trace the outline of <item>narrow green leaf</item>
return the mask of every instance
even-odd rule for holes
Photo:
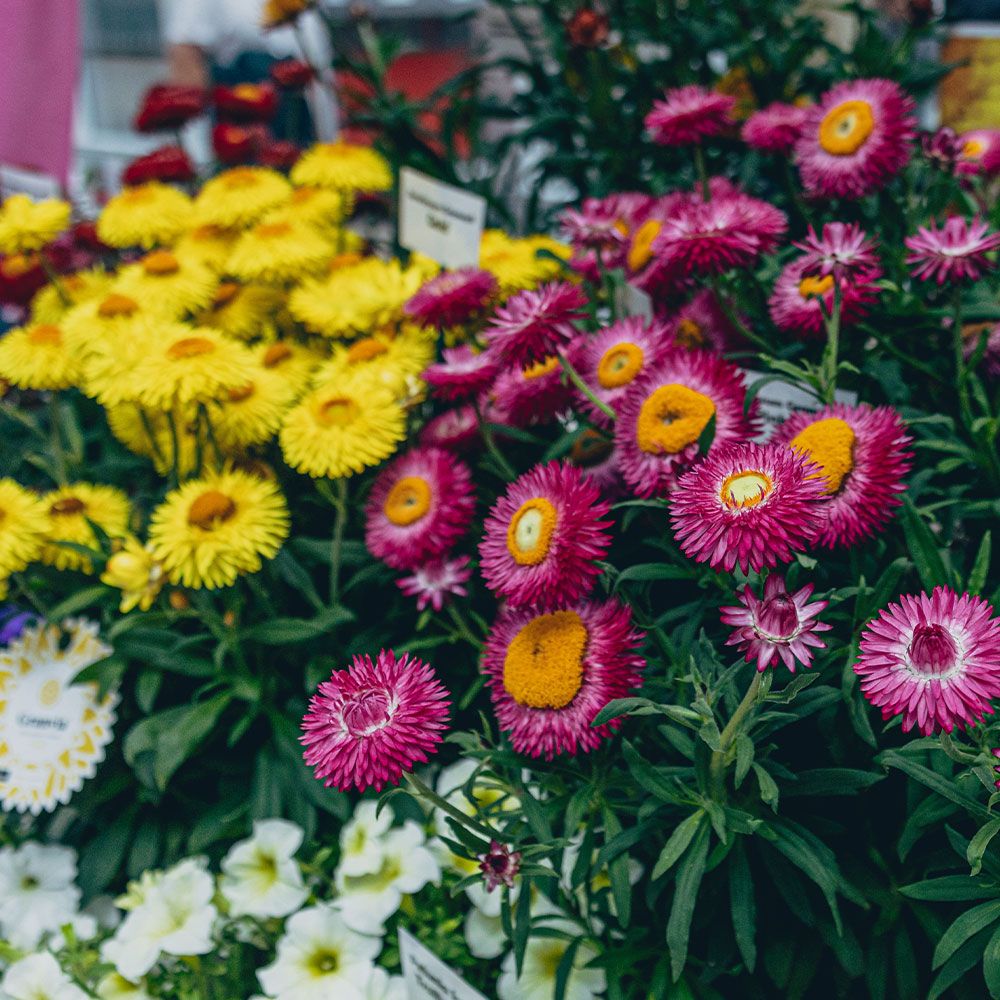
[[[989,927],[964,943],[944,965],[931,985],[927,995],[927,1000],[937,1000],[947,992],[962,976],[979,962],[982,956],[990,934]]]
[[[900,887],[899,892],[909,898],[925,901],[965,901],[979,899],[989,896],[997,896],[1000,892],[979,880],[963,875],[952,875],[930,879]]]
[[[767,770],[755,762],[752,766],[754,772],[757,777],[760,791],[761,800],[775,811],[777,810],[779,795],[779,790],[777,785],[773,778]]]
[[[954,781],[936,773],[897,751],[885,751],[877,758],[882,764],[899,769],[915,780],[928,787],[943,797],[961,806],[974,815],[986,818],[990,813],[984,804],[960,791]]]
[[[229,703],[231,695],[226,691],[206,701],[190,706],[184,706],[184,711],[176,717],[173,724],[160,730],[155,747],[154,775],[157,785],[161,790],[165,788],[171,777],[182,763],[192,756],[200,743],[212,730],[222,712]]]
[[[983,953],[983,970],[984,978],[992,1000],[1000,1000],[1000,927],[998,927],[991,937]]]
[[[983,857],[990,842],[1000,830],[1000,818],[992,820],[979,829],[970,841],[967,851],[967,859],[971,867],[970,874],[974,876],[979,874],[982,868]]]
[[[939,940],[933,954],[932,968],[937,969],[950,959],[958,949],[975,934],[989,926],[1000,918],[1000,900],[988,900],[966,911],[956,918]]]
[[[111,593],[112,589],[104,585],[95,585],[75,592],[49,610],[47,616],[50,621],[58,622],[65,617],[72,615],[99,603]]]
[[[734,777],[734,782],[737,789],[741,786],[754,761],[755,747],[753,740],[745,733],[738,733],[735,743],[736,755],[736,763]]]
[[[991,530],[985,530],[978,551],[967,581],[967,591],[976,594],[981,594],[985,586],[991,559]]]
[[[729,868],[729,881],[731,913],[736,943],[748,971],[754,973],[757,954],[755,939],[756,919],[756,908],[751,871],[742,844],[737,843],[730,855]]]
[[[921,517],[909,496],[903,493],[903,503],[901,516],[905,537],[922,583],[926,591],[931,592],[936,585],[950,585],[951,579],[933,535]]]
[[[666,939],[671,959],[672,977],[675,983],[680,977],[686,963],[691,926],[700,886],[705,870],[709,844],[709,826],[702,822],[678,870],[673,900],[666,932]]]
[[[658,859],[651,873],[651,879],[655,881],[664,875],[678,860],[687,848],[695,834],[704,821],[705,815],[704,811],[699,809],[677,825],[661,851]]]
[[[287,618],[275,618],[248,629],[244,634],[245,640],[268,645],[282,645],[305,641],[316,638],[333,630],[339,625],[352,621],[356,616],[350,609],[340,606],[325,609],[311,619]]]

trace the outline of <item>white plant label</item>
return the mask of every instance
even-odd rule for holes
[[[782,380],[774,380],[765,384],[756,395],[758,402],[758,410],[764,428],[755,440],[764,441],[770,437],[775,428],[797,410],[815,412],[822,408],[823,404],[807,391]],[[836,402],[851,405],[856,405],[858,398],[856,393],[845,390],[836,390],[835,397]],[[758,381],[766,377],[765,373],[751,370],[743,370],[748,390]]]
[[[486,203],[483,198],[451,185],[436,180],[406,166],[400,173],[399,216],[399,241],[403,247],[430,257],[445,268],[478,267],[481,241],[485,221]]]
[[[483,994],[471,987],[452,969],[403,928],[399,928],[398,937],[403,974],[408,1000],[486,1000]]]

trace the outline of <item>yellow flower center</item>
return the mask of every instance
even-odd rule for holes
[[[706,339],[701,325],[689,317],[684,317],[679,322],[675,336],[676,342],[689,349],[695,349],[705,345]]]
[[[233,87],[232,94],[239,99],[250,101],[256,101],[260,99],[262,95],[262,90],[258,85],[247,83],[242,83]]]
[[[50,506],[49,511],[50,515],[55,516],[77,514],[83,512],[86,508],[85,502],[76,497],[70,496],[54,501]]]
[[[177,273],[180,268],[179,261],[173,253],[165,250],[159,250],[146,255],[143,259],[143,268],[146,274],[154,276],[163,276]]]
[[[174,342],[168,349],[166,353],[171,360],[180,360],[210,354],[215,350],[215,344],[209,339],[202,337],[185,337]]]
[[[314,977],[325,977],[336,972],[340,964],[340,958],[338,952],[323,949],[315,952],[309,957],[308,967]]]
[[[321,423],[327,426],[345,427],[352,423],[357,417],[359,412],[357,404],[351,399],[346,397],[335,397],[324,400],[319,406],[318,417]]]
[[[507,533],[507,549],[519,565],[536,565],[542,562],[548,554],[557,519],[557,510],[550,501],[542,497],[535,497],[522,504],[509,523]]]
[[[557,356],[552,356],[544,360],[523,369],[522,374],[525,379],[530,379],[539,378],[550,373],[560,364]]]
[[[801,280],[798,287],[799,293],[802,298],[807,300],[816,297],[822,297],[833,288],[833,275],[815,276],[808,275]]]
[[[362,261],[362,256],[355,252],[345,252],[335,256],[329,261],[328,270],[332,273],[344,268],[352,266]]]
[[[139,308],[138,303],[126,296],[116,293],[111,293],[101,302],[97,310],[99,316],[106,319],[132,316]]]
[[[258,176],[253,168],[245,167],[238,167],[230,170],[220,178],[222,185],[228,189],[235,190],[256,186],[258,180]]]
[[[40,324],[33,327],[29,334],[29,338],[32,344],[43,346],[57,346],[61,344],[62,340],[62,336],[60,328],[53,324]]]
[[[587,628],[576,611],[564,610],[538,616],[523,626],[511,642],[505,655],[503,681],[505,689],[519,704],[536,709],[560,709],[570,704],[580,690],[583,680],[583,658],[588,640]]]
[[[265,368],[274,368],[291,357],[293,353],[292,349],[286,344],[282,342],[276,342],[267,349],[264,355],[262,363]]]
[[[874,119],[871,105],[864,100],[848,100],[834,107],[824,115],[819,128],[819,143],[826,152],[836,156],[850,155],[856,152],[869,137],[874,127]]]
[[[612,390],[632,382],[641,370],[644,362],[644,353],[639,345],[629,342],[623,342],[608,349],[600,359],[597,372],[598,382],[604,388]]]
[[[213,309],[220,309],[229,303],[236,297],[240,290],[240,286],[236,283],[232,282],[222,282],[217,289],[213,301]]]
[[[189,508],[187,518],[188,524],[206,530],[212,530],[219,524],[224,523],[232,518],[236,514],[237,506],[233,499],[218,490],[208,490],[197,497]]]
[[[985,151],[985,143],[980,139],[974,138],[965,141],[962,148],[962,156],[970,159],[974,159],[980,156]]]
[[[672,383],[658,388],[643,403],[636,425],[636,440],[640,448],[647,453],[656,455],[666,453],[676,454],[697,441],[715,412],[715,405],[708,397],[684,385]]]
[[[0,271],[6,276],[12,278],[20,277],[37,267],[39,262],[38,255],[33,254],[16,253],[0,261]]]
[[[156,190],[144,185],[142,186],[128,187],[120,195],[122,201],[128,204],[140,204],[148,202],[154,199],[156,195]]]
[[[277,221],[279,222],[267,223],[258,225],[255,230],[256,235],[265,239],[276,238],[286,236],[292,232],[292,225],[286,221]]]
[[[655,219],[649,219],[636,230],[627,253],[627,263],[629,271],[634,273],[643,269],[652,257],[652,244],[662,227],[662,222]]]
[[[432,493],[429,483],[421,476],[410,476],[399,479],[393,486],[384,503],[384,514],[394,525],[407,526],[424,517],[430,508]]]
[[[775,486],[767,474],[758,470],[741,470],[726,477],[720,489],[720,499],[731,509],[744,509],[754,507],[767,497]]]
[[[385,344],[375,338],[369,337],[358,341],[349,348],[347,354],[348,363],[360,363],[369,361],[389,352]]]
[[[790,446],[795,450],[805,455],[822,469],[822,473],[827,482],[827,493],[835,493],[841,488],[844,478],[854,469],[854,455],[855,433],[848,423],[838,418],[826,418],[810,424],[792,439]]]
[[[299,204],[303,204],[312,200],[317,195],[317,189],[310,187],[302,187],[296,189],[293,193],[291,199],[292,203]]]
[[[240,387],[229,389],[227,394],[229,402],[236,403],[243,401],[251,397],[255,391],[255,386],[253,382],[249,382],[245,385]]]

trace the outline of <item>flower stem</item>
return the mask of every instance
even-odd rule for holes
[[[465,639],[478,650],[482,648],[482,640],[478,639],[459,609],[454,603],[450,602],[446,606],[449,614],[457,629],[460,636]]]
[[[348,494],[347,479],[342,477],[336,480],[336,493],[332,500],[335,510],[334,526],[331,538],[330,561],[330,579],[329,583],[330,599],[330,605],[335,606],[339,600],[340,567],[342,554],[343,537],[347,515],[347,498]]]
[[[823,388],[824,402],[831,404],[835,402],[836,384],[839,365],[838,357],[841,325],[842,295],[839,276],[834,275],[833,294],[833,307],[830,315],[824,317],[827,335],[827,343],[822,366],[823,372]]]
[[[64,450],[62,446],[62,438],[60,428],[61,412],[58,394],[52,393],[49,400],[50,445],[55,465],[54,478],[59,485],[66,485],[68,480],[66,459]]]
[[[955,376],[961,415],[964,424],[971,434],[973,421],[968,394],[968,372],[964,355],[964,343],[962,331],[963,316],[961,286],[956,284],[954,291],[954,311],[952,335],[955,363]]]
[[[480,434],[488,451],[497,463],[505,477],[512,480],[517,478],[517,473],[504,456],[498,447],[491,429],[488,423],[483,416],[478,402],[474,402],[473,406]]]
[[[569,361],[563,354],[558,354],[559,360],[562,367],[573,384],[586,398],[612,421],[616,420],[616,413],[608,404],[598,398]]]
[[[420,778],[413,772],[404,774],[407,781],[421,797],[425,799],[444,812],[464,827],[488,840],[499,839],[496,831],[467,815],[436,793]]]
[[[179,486],[180,476],[179,436],[173,406],[166,413],[171,437],[172,457],[171,455],[172,475],[173,486]]]
[[[755,671],[754,676],[742,700],[724,728],[720,737],[720,749],[712,753],[709,769],[711,787],[717,799],[724,797],[725,786],[724,781],[725,757],[728,750],[734,741],[745,718],[756,705],[764,674],[762,671]]]

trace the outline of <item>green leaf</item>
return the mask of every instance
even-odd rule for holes
[[[970,874],[974,876],[979,874],[982,868],[983,857],[990,842],[1000,829],[1000,818],[992,820],[979,829],[970,841],[967,851],[967,859],[971,867]]]
[[[989,818],[989,811],[983,803],[961,792],[953,780],[934,772],[899,752],[890,750],[882,753],[877,759],[884,765],[897,768],[943,797],[964,808],[972,814],[985,818]]]
[[[988,900],[962,913],[948,928],[938,942],[933,955],[932,968],[937,969],[950,959],[955,952],[970,938],[1000,918],[1000,900]]]
[[[627,851],[619,852],[608,865],[608,872],[611,885],[611,890],[618,922],[623,928],[629,926],[631,915],[631,897],[632,889],[630,875],[629,857]],[[603,809],[606,834],[613,838],[622,835],[621,823],[609,807]]]
[[[639,714],[636,710],[647,709],[640,714],[659,714],[658,707],[649,699],[637,697],[629,697],[611,700],[595,716],[591,723],[592,727],[601,726],[614,719],[620,718],[630,714]]]
[[[104,585],[96,585],[78,590],[56,605],[49,609],[47,616],[48,620],[58,622],[65,617],[72,615],[97,604],[111,593],[111,588]]]
[[[706,425],[699,436],[697,444],[697,454],[701,456],[707,454],[714,440],[716,432],[716,415],[714,410]]]
[[[1000,1000],[1000,927],[998,927],[991,937],[983,953],[983,970],[984,978],[992,1000]]]
[[[709,844],[709,828],[707,824],[701,824],[688,850],[678,869],[673,900],[666,932],[666,940],[671,960],[672,978],[675,983],[680,977],[686,963],[691,926],[700,886],[705,870]]]
[[[741,786],[754,761],[755,747],[753,740],[745,733],[739,733],[735,739],[736,758],[734,776],[734,782],[737,789]]]
[[[969,573],[966,590],[975,594],[981,594],[985,586],[991,558],[991,530],[985,530],[973,566]]]
[[[352,621],[356,617],[353,611],[341,606],[336,606],[324,610],[311,619],[289,618],[275,618],[246,630],[242,635],[245,640],[266,645],[285,645],[314,639],[331,631],[339,625]]]
[[[925,901],[967,901],[1000,894],[997,890],[979,880],[963,875],[949,875],[930,879],[900,887],[899,892],[909,898]]]
[[[729,881],[731,913],[736,943],[748,971],[752,973],[755,968],[757,952],[755,941],[756,917],[756,908],[751,871],[742,844],[737,844],[730,856],[729,869]]]
[[[967,940],[944,965],[931,985],[927,995],[927,1000],[936,1000],[943,995],[969,970],[975,966],[982,956],[989,936],[989,930],[987,929]]]
[[[761,800],[775,811],[777,810],[779,795],[779,790],[777,785],[773,778],[767,770],[759,764],[755,763],[751,765],[757,777],[760,791]]]
[[[952,581],[933,535],[921,517],[909,496],[903,493],[903,503],[901,517],[906,541],[924,588],[930,593],[936,585],[950,585]]]
[[[835,861],[827,848],[824,852],[830,857],[823,857],[818,853],[814,845],[809,843],[805,837],[785,823],[774,822],[771,828],[774,835],[773,846],[783,854],[800,870],[820,888],[828,904],[838,933],[843,931],[836,897],[838,889],[843,887]]]
[[[692,578],[692,572],[690,568],[676,566],[664,563],[645,563],[631,566],[621,572],[615,582],[614,590],[617,591],[623,582],[633,581],[677,580]]]
[[[797,781],[787,783],[784,787],[785,797],[800,796],[823,796],[852,795],[885,779],[886,775],[875,772],[844,768],[819,768],[800,772],[796,775]]]
[[[703,810],[699,809],[676,826],[673,832],[662,849],[651,874],[651,880],[655,881],[664,875],[679,859],[689,845],[695,834],[705,821],[705,814]]]

